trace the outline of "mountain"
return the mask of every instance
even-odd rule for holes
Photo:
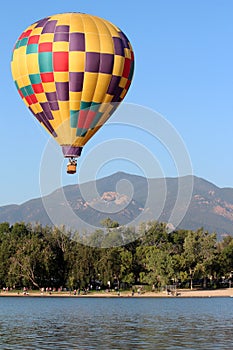
[[[201,227],[210,232],[215,232],[220,236],[227,234],[233,234],[233,188],[220,188],[205,180],[194,176],[187,176],[178,178],[150,179],[135,175],[119,172],[110,176],[80,185],[71,185],[60,188],[45,197],[30,200],[20,205],[9,205],[0,207],[0,222],[6,221],[12,224],[21,221],[35,223],[40,223],[44,225],[64,225],[68,228],[82,230],[94,230],[102,227],[100,221],[109,217],[123,225],[136,226],[143,222],[150,220],[156,220],[168,223],[170,228],[188,229],[195,230]]]

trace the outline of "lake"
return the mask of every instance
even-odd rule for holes
[[[30,297],[1,297],[0,302],[0,348],[5,350],[12,349],[54,349],[58,350],[65,349],[109,349],[125,350],[144,349],[152,350],[201,349],[232,349],[233,319],[233,298],[132,298],[86,298],[78,297],[74,298]]]

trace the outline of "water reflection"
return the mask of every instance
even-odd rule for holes
[[[1,319],[0,330],[0,349],[55,349],[59,350],[66,349],[136,349],[174,349],[206,349],[230,349],[232,345],[232,306],[233,300],[229,298],[189,299],[176,298],[164,299],[121,298],[117,299],[79,298],[8,298],[0,298]]]

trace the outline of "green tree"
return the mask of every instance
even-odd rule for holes
[[[102,220],[100,223],[103,227],[110,228],[115,228],[119,227],[119,223],[117,221],[113,221],[112,219],[108,217],[108,218]]]
[[[173,257],[164,250],[158,248],[154,246],[151,246],[144,249],[144,261],[145,271],[140,274],[142,282],[148,283],[152,285],[163,286],[170,284],[171,280],[173,279],[175,274],[173,262]]]
[[[10,231],[11,231],[9,223],[1,223],[0,226],[0,287],[2,287],[7,286],[8,282],[8,273],[10,265],[10,260],[11,254],[15,251],[11,251],[13,250],[12,239],[10,236]]]
[[[128,250],[124,247],[122,247],[117,250],[119,250],[120,260],[120,273],[119,277],[121,281],[126,283],[128,284],[132,284],[135,282],[135,278],[133,268],[133,256],[132,252]]]
[[[15,253],[10,259],[10,267],[8,273],[9,277],[9,281],[12,285],[16,285],[33,286],[37,288],[41,288],[47,279],[49,267],[48,263],[51,251],[49,246],[45,244],[43,240],[36,235],[32,235],[31,237],[25,237],[17,244],[17,248]]]
[[[183,259],[185,266],[185,270],[189,273],[190,279],[190,288],[193,289],[193,278],[199,276],[204,278],[204,286],[206,286],[206,280],[207,276],[213,273],[213,268],[216,257],[216,234],[210,234],[201,228],[194,232],[190,231],[188,232],[184,242],[184,246]]]
[[[218,268],[219,266],[218,273],[219,277],[232,275],[233,267],[233,237],[229,235],[229,236],[224,237],[222,241],[218,243]]]

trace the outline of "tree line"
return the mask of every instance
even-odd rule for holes
[[[102,222],[103,230],[97,230],[91,234],[81,235],[77,232],[72,232],[63,227],[53,227],[20,223],[11,224],[7,223],[0,223],[0,288],[11,288],[20,289],[24,287],[35,289],[39,289],[48,287],[53,289],[66,288],[70,290],[80,288],[102,289],[111,286],[111,288],[129,288],[136,285],[144,285],[148,288],[160,288],[166,285],[175,285],[179,287],[192,288],[197,286],[204,288],[219,288],[225,286],[231,286],[231,281],[233,270],[233,236],[227,235],[219,242],[215,233],[209,233],[201,228],[195,231],[185,230],[176,230],[169,233],[164,223],[154,222],[143,223],[137,231],[133,228],[124,227],[108,218]]]

